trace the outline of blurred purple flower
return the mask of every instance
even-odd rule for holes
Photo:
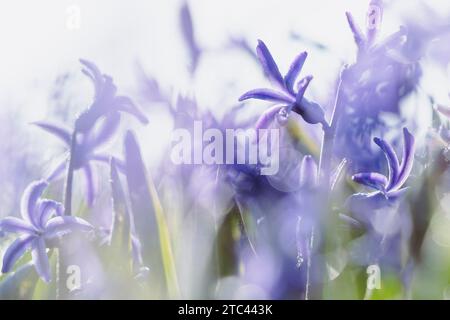
[[[274,106],[262,114],[256,125],[257,128],[267,128],[277,115],[279,121],[284,122],[292,111],[298,113],[307,122],[313,124],[320,123],[325,126],[328,126],[324,117],[324,110],[316,103],[310,101],[304,97],[305,92],[313,76],[308,75],[298,81],[297,80],[307,56],[306,52],[300,53],[292,63],[288,72],[283,78],[271,54],[265,44],[260,39],[256,50],[259,61],[262,65],[267,76],[278,89],[255,89],[247,92],[240,97],[239,101],[251,99],[265,100],[281,104],[278,106]]]
[[[94,101],[90,107],[77,118],[74,131],[57,124],[41,121],[32,123],[52,134],[64,142],[71,154],[73,170],[77,170],[82,169],[86,180],[86,194],[88,206],[92,206],[94,201],[96,192],[95,187],[95,169],[91,162],[100,162],[109,165],[109,155],[101,151],[101,150],[113,137],[118,130],[120,123],[122,112],[130,114],[137,118],[142,123],[148,123],[146,116],[140,111],[128,97],[116,95],[116,88],[109,76],[101,74],[97,67],[92,63],[85,60],[79,60],[87,68],[82,70],[92,81],[95,87],[95,96]],[[51,181],[59,177],[64,172],[67,162],[67,158],[62,160],[48,176],[46,180]],[[117,161],[118,169],[123,169],[123,162]],[[72,143],[72,137],[75,137],[75,144]]]
[[[55,239],[76,230],[84,231],[88,231],[93,228],[89,223],[82,219],[71,216],[63,216],[63,209],[62,204],[52,200],[41,198],[42,193],[48,185],[48,182],[42,180],[31,183],[25,190],[22,196],[21,203],[21,211],[22,219],[14,217],[6,217],[0,221],[0,229],[2,232],[17,233],[22,234],[7,249],[3,258],[2,273],[6,273],[10,271],[18,259],[29,249],[31,249],[32,259],[37,272],[42,279],[48,283],[51,279],[51,274],[49,262],[46,251],[47,246],[46,241]]]
[[[347,20],[354,37],[355,42],[358,49],[357,62],[352,68],[351,79],[346,84],[347,99],[353,107],[353,111],[363,116],[377,117],[380,111],[398,113],[398,104],[399,100],[409,94],[416,86],[421,74],[421,70],[418,61],[421,56],[416,56],[412,59],[408,57],[408,48],[406,44],[408,39],[411,35],[405,27],[400,27],[399,31],[394,33],[383,40],[377,41],[377,34],[381,25],[383,12],[382,1],[378,0],[371,0],[367,14],[367,24],[366,32],[362,32],[351,14],[346,12]]]
[[[113,82],[112,78],[106,74],[102,74],[95,64],[83,59],[79,59],[85,68],[81,71],[92,80],[95,90],[94,100],[90,107],[78,117],[75,123],[75,129],[79,132],[85,133],[91,130],[99,118],[103,116],[113,116],[117,117],[117,112],[122,112],[127,113],[137,118],[141,123],[146,124],[148,123],[148,119],[137,107],[129,97],[117,95],[117,89]]]
[[[74,170],[82,170],[84,174],[86,182],[86,195],[89,206],[93,204],[95,197],[95,168],[92,162],[100,162],[108,165],[110,156],[100,150],[109,141],[117,130],[120,122],[120,116],[117,112],[116,114],[104,120],[99,127],[91,131],[87,134],[80,133],[76,136],[76,140],[73,167]],[[68,129],[62,126],[52,123],[42,121],[32,123],[62,140],[67,147],[67,153],[70,152],[72,141],[72,134]],[[52,181],[58,178],[64,173],[67,163],[67,156],[50,172],[46,179]],[[119,168],[123,168],[123,162],[119,162]]]
[[[347,78],[342,87],[345,104],[341,117],[341,123],[338,127],[335,141],[334,150],[338,157],[350,159],[351,172],[380,170],[380,161],[376,161],[377,158],[381,159],[381,154],[369,147],[372,137],[381,133],[385,134],[390,128],[395,129],[399,122],[403,121],[400,110],[401,102],[416,89],[422,73],[419,61],[420,55],[410,55],[407,40],[414,35],[404,27],[384,39],[377,39],[377,34],[381,24],[383,10],[381,1],[372,0],[367,15],[367,27],[364,33],[350,13],[346,13],[349,26],[353,34],[357,49],[357,60],[349,70]],[[396,126],[388,122],[381,116],[388,112],[390,117],[397,122]]]

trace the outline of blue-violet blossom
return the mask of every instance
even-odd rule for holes
[[[22,219],[14,217],[6,217],[0,221],[0,231],[7,233],[16,233],[21,234],[7,249],[3,257],[2,273],[6,273],[10,271],[18,259],[29,249],[31,250],[32,259],[36,270],[41,279],[47,282],[51,281],[51,273],[46,249],[48,245],[46,241],[52,240],[76,230],[85,231],[90,231],[93,227],[83,219],[71,216],[63,216],[63,206],[58,202],[47,199],[41,199],[41,195],[48,185],[48,182],[41,180],[32,183],[27,187],[22,196],[21,201],[21,211]]]
[[[388,163],[389,172],[388,177],[378,172],[359,173],[352,176],[353,181],[367,186],[376,189],[377,191],[366,195],[368,198],[377,197],[381,195],[388,199],[394,199],[401,195],[406,188],[401,188],[409,176],[412,169],[414,157],[415,141],[413,135],[404,127],[403,132],[404,140],[403,157],[401,162],[400,162],[392,146],[387,142],[379,138],[374,138],[374,142],[379,146],[385,155]]]
[[[313,77],[309,75],[297,81],[299,75],[306,59],[307,53],[303,52],[298,55],[292,63],[288,72],[283,78],[270,52],[263,41],[259,40],[258,45],[256,50],[258,59],[262,65],[267,76],[277,88],[276,90],[272,89],[255,89],[247,92],[240,97],[239,101],[250,99],[266,100],[281,104],[272,107],[262,114],[256,125],[257,128],[263,128],[268,127],[274,118],[278,116],[282,123],[285,121],[292,110],[297,113],[307,122],[313,124],[320,123],[325,126],[328,126],[325,120],[323,109],[316,103],[304,98],[305,91]]]
[[[72,135],[71,130],[59,125],[53,123],[41,121],[32,123],[52,134],[64,142],[69,152],[72,152],[74,170],[82,169],[86,180],[86,192],[87,202],[90,207],[93,203],[95,197],[94,168],[91,162],[100,162],[109,165],[110,156],[99,150],[112,138],[119,128],[121,116],[120,113],[124,112],[132,115],[144,124],[148,123],[146,116],[140,111],[128,97],[116,95],[116,88],[110,77],[106,75],[102,75],[96,66],[92,63],[85,60],[80,60],[82,64],[87,68],[82,70],[93,82],[95,89],[95,96],[94,101],[90,107],[78,117],[75,123],[75,144],[72,151]],[[48,176],[46,180],[51,181],[59,177],[64,172],[67,162],[66,158],[62,160]],[[123,168],[123,162],[117,160],[119,170]]]

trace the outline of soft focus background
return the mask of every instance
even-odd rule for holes
[[[193,80],[189,73],[189,54],[184,43],[180,18],[181,1],[117,1],[102,0],[94,1],[31,1],[20,0],[1,4],[0,19],[0,37],[2,41],[0,91],[2,137],[10,137],[1,144],[4,163],[1,167],[1,215],[11,215],[18,196],[30,178],[40,176],[39,172],[53,155],[58,142],[28,125],[29,122],[50,118],[61,120],[65,116],[74,118],[77,111],[84,109],[91,99],[92,89],[88,80],[81,74],[78,59],[83,58],[96,62],[100,69],[114,78],[121,92],[129,95],[139,102],[139,75],[142,70],[157,78],[162,88],[197,97],[199,108],[208,108],[220,116],[237,102],[237,98],[256,83],[264,83],[263,75],[258,65],[247,52],[232,45],[233,40],[245,40],[253,51],[258,39],[263,39],[270,47],[282,70],[286,70],[294,56],[301,51],[308,50],[309,56],[304,71],[316,75],[310,92],[319,102],[327,102],[333,94],[335,78],[342,63],[351,63],[355,58],[355,46],[345,18],[345,11],[351,11],[360,24],[364,26],[367,3],[359,0],[279,1],[273,0],[219,1],[197,0],[189,1],[197,41],[200,48],[205,50]],[[450,6],[447,1],[387,0],[381,32],[383,37],[397,30],[399,25],[412,22],[426,28],[440,19],[448,21]],[[445,51],[432,52],[441,64],[425,61],[424,90],[435,97],[438,103],[447,104],[450,85],[448,61],[448,47]],[[149,166],[160,158],[164,143],[169,143],[171,125],[161,110],[152,116],[152,125],[146,128],[144,149],[151,148]],[[423,111],[423,127],[431,117],[429,112]],[[79,26],[71,18],[79,13]],[[152,112],[150,105],[144,107],[148,113]],[[426,101],[419,98],[414,103]]]
[[[174,183],[160,172],[162,161],[168,161],[166,153],[174,123],[164,102],[149,99],[145,79],[157,79],[159,88],[173,102],[180,95],[196,98],[199,110],[210,110],[219,120],[235,105],[241,93],[267,83],[253,54],[258,39],[264,39],[282,70],[287,70],[292,59],[301,51],[309,51],[303,73],[315,75],[308,92],[309,97],[322,104],[329,116],[339,70],[344,63],[352,63],[356,58],[354,41],[345,17],[345,12],[350,10],[358,22],[364,27],[368,1],[356,0],[226,0],[191,0],[187,2],[192,16],[195,41],[201,53],[194,71],[179,12],[186,1],[132,0],[128,1],[110,0],[82,1],[52,0],[30,1],[3,1],[0,5],[0,154],[0,217],[18,214],[21,193],[29,182],[45,175],[65,152],[59,141],[29,124],[35,120],[52,120],[71,126],[77,114],[86,108],[92,100],[93,86],[80,71],[79,57],[95,62],[101,71],[112,76],[121,94],[129,95],[149,117],[149,126],[134,126],[143,154],[147,169],[157,177],[158,187]],[[432,124],[432,104],[450,105],[450,32],[431,42],[422,61],[423,74],[415,94],[401,102],[405,117],[414,119],[416,138],[423,145],[427,129]],[[195,285],[203,275],[202,263],[207,260],[215,232],[213,223],[205,218],[205,224],[185,225],[184,233],[174,240],[180,286],[185,297],[202,297],[201,289]],[[386,0],[380,38],[392,34],[401,25],[408,25],[419,33],[450,24],[450,2],[446,0],[421,1],[417,0]],[[433,223],[430,252],[434,250],[448,254],[450,250],[450,216],[448,212],[441,215]],[[240,287],[240,280],[230,277],[217,288],[217,297],[231,297],[250,296],[267,298],[266,293],[256,288]],[[428,288],[424,271],[422,296],[419,292],[416,297],[450,297],[450,286]],[[181,201],[175,191],[162,196],[168,215],[176,215]],[[261,103],[248,103],[241,114],[245,120],[263,111]],[[96,202],[93,212],[108,211],[108,194]],[[207,194],[200,196],[199,213],[210,206]],[[76,199],[83,199],[83,186],[75,182]],[[109,215],[92,218],[107,228]],[[116,154],[122,153],[122,142],[118,141],[112,147]],[[104,182],[108,180],[108,168],[99,170]],[[321,140],[318,131],[310,133],[317,143]],[[395,298],[397,282],[392,281],[392,294]],[[54,189],[55,197],[62,197],[57,185]],[[450,195],[441,199],[450,205]],[[341,297],[356,297],[350,291]],[[449,264],[437,268],[450,270]],[[221,193],[226,199],[228,190]],[[436,254],[435,259],[445,259]]]

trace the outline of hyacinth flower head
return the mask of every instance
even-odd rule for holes
[[[148,123],[146,116],[140,111],[128,97],[116,95],[117,88],[112,81],[111,77],[101,74],[97,67],[92,63],[85,60],[80,60],[85,67],[83,71],[93,82],[95,89],[95,94],[94,101],[88,109],[77,118],[74,131],[57,124],[44,121],[34,122],[33,124],[50,133],[60,139],[66,145],[69,152],[71,152],[73,170],[82,170],[85,176],[86,184],[86,192],[87,202],[90,207],[93,203],[95,198],[95,171],[92,162],[99,162],[109,165],[109,155],[102,151],[103,147],[109,142],[118,130],[121,118],[121,113],[131,114],[144,124]],[[46,180],[51,181],[59,177],[64,171],[68,161],[64,158],[48,176]],[[117,162],[120,170],[123,166],[121,160]],[[74,144],[72,139],[75,139]]]
[[[47,199],[42,199],[41,195],[48,185],[48,182],[40,180],[32,183],[27,187],[22,196],[21,203],[21,213],[22,219],[14,217],[6,217],[0,221],[0,231],[7,233],[16,233],[20,235],[7,249],[3,258],[2,273],[6,273],[12,270],[15,263],[27,250],[31,249],[32,260],[36,270],[41,279],[47,282],[51,281],[51,273],[46,249],[48,245],[47,241],[50,241],[77,230],[84,231],[90,231],[93,227],[83,219],[71,216],[63,216],[63,206],[58,202]]]
[[[94,162],[108,164],[110,156],[106,153],[102,151],[102,147],[110,140],[119,126],[120,118],[120,114],[116,114],[107,120],[105,119],[99,127],[94,131],[87,134],[80,134],[75,136],[75,148],[76,152],[73,153],[73,170],[82,170],[85,177],[86,185],[86,195],[88,205],[92,205],[95,197],[95,171]],[[72,135],[69,129],[54,123],[40,121],[32,123],[50,133],[62,141],[67,148],[67,156],[62,159],[48,175],[46,180],[51,181],[58,179],[64,172],[67,165],[67,158],[72,146]]]
[[[418,63],[419,56],[411,60],[407,43],[408,33],[407,28],[403,27],[383,40],[376,40],[381,25],[383,9],[381,0],[371,0],[367,14],[366,32],[363,32],[349,12],[346,13],[348,23],[354,38],[358,51],[358,59],[353,68],[351,83],[347,83],[347,96],[357,114],[376,118],[380,111],[398,113],[399,100],[413,91],[421,75],[421,69]]]
[[[352,176],[352,180],[358,183],[374,189],[377,191],[366,196],[371,197],[381,195],[388,199],[394,199],[403,193],[406,188],[402,188],[411,173],[414,158],[415,142],[413,135],[404,127],[403,132],[404,144],[402,161],[400,162],[392,146],[387,142],[379,138],[374,138],[374,142],[378,145],[386,157],[388,165],[388,177],[378,172],[373,172],[359,173]]]
[[[90,107],[77,118],[75,125],[75,129],[80,132],[87,132],[91,130],[98,119],[103,116],[112,116],[119,112],[127,113],[135,117],[143,124],[148,124],[148,119],[137,107],[129,97],[117,95],[117,88],[113,82],[112,78],[108,75],[102,74],[95,64],[83,59],[79,59],[85,68],[81,71],[90,78],[94,85],[95,91],[94,100]]]
[[[334,150],[338,157],[349,159],[352,173],[364,171],[377,171],[381,169],[377,160],[383,157],[382,153],[369,147],[374,136],[380,132],[398,132],[393,122],[387,121],[385,115],[399,123],[402,121],[401,112],[401,103],[417,89],[422,72],[418,54],[411,54],[411,45],[407,42],[414,37],[411,31],[402,26],[395,32],[385,38],[379,37],[383,15],[383,2],[379,0],[371,0],[367,12],[365,29],[360,27],[350,12],[346,13],[348,23],[357,48],[356,60],[349,70],[348,76],[342,88],[345,105],[341,113],[341,125],[337,128]]]
[[[325,120],[323,109],[316,103],[310,101],[304,97],[307,88],[313,77],[309,75],[297,81],[300,73],[307,57],[307,53],[303,52],[298,55],[292,63],[288,71],[284,77],[280,73],[279,69],[267,47],[260,39],[256,50],[258,59],[262,65],[267,76],[277,89],[255,89],[247,92],[240,97],[239,101],[254,99],[269,101],[278,103],[263,113],[257,122],[256,128],[264,128],[269,126],[277,116],[280,123],[285,122],[291,111],[299,114],[307,122],[313,124],[320,123],[325,126],[328,126]]]

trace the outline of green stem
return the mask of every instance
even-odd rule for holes
[[[76,141],[77,130],[74,130],[72,134],[71,141],[71,145],[69,157],[69,161],[65,185],[64,202],[64,208],[65,206],[64,214],[68,216],[72,215],[72,200],[73,186],[74,164]],[[61,253],[61,249],[58,249],[57,264],[57,272],[58,276],[57,281],[57,289],[56,296],[58,300],[68,299],[68,293],[65,280],[66,278],[66,268],[67,264],[64,260]]]
[[[334,144],[337,128],[342,110],[344,106],[342,87],[342,73],[337,88],[336,98],[334,103],[333,110],[329,126],[323,126],[324,133],[319,164],[319,173],[320,183],[319,190],[324,196],[323,206],[320,210],[318,220],[315,226],[312,227],[309,246],[310,246],[309,254],[307,264],[307,269],[305,295],[305,300],[311,299],[316,300],[322,298],[323,292],[321,283],[325,277],[326,271],[326,267],[322,260],[314,258],[313,252],[323,253],[325,250],[326,242],[325,238],[328,227],[326,222],[329,214],[330,188],[331,167],[332,163]],[[320,232],[316,232],[319,226]]]
[[[65,186],[64,202],[65,208],[65,215],[71,215],[72,200],[73,179],[74,169],[74,157],[75,153],[76,141],[77,130],[74,130],[72,136],[71,141],[71,145],[69,159],[69,165],[68,165],[66,181]]]

